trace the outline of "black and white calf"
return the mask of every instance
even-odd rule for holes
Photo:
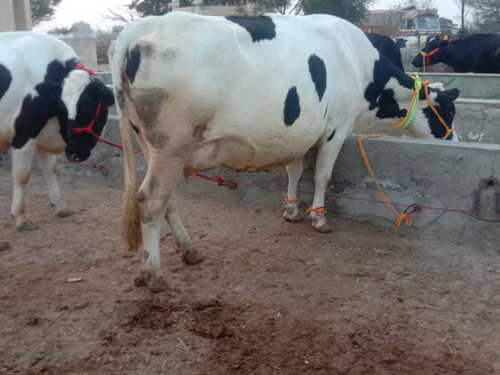
[[[120,114],[120,126],[125,149],[126,203],[125,220],[129,250],[134,251],[144,242],[144,279],[152,290],[161,290],[159,242],[163,218],[167,219],[187,262],[194,263],[201,259],[193,249],[191,240],[181,221],[175,202],[176,187],[182,175],[223,165],[240,170],[257,170],[279,165],[287,166],[289,181],[284,217],[291,221],[299,221],[297,186],[303,171],[303,157],[315,144],[318,148],[315,176],[315,192],[310,214],[313,227],[322,233],[330,230],[325,217],[325,194],[334,165],[342,145],[358,124],[376,119],[389,119],[391,123],[406,116],[414,87],[414,80],[380,55],[360,29],[342,19],[325,15],[302,16],[212,17],[173,12],[161,17],[148,17],[126,26],[111,51],[112,71]],[[413,123],[408,129],[416,136],[441,138],[446,134],[426,101],[422,100],[417,107]],[[458,96],[458,90],[444,91],[441,84],[430,84],[430,99],[448,125],[452,126],[455,110],[453,102]],[[133,128],[138,134],[148,161],[147,175],[137,191],[134,155],[131,140]],[[426,97],[423,90],[417,93],[422,98]]]
[[[25,189],[30,177],[32,162],[36,158],[48,186],[50,202],[54,205],[58,216],[66,216],[72,213],[65,208],[55,174],[55,154],[64,152],[71,161],[82,161],[87,159],[96,143],[95,137],[86,133],[78,133],[73,131],[93,123],[96,134],[100,134],[107,120],[109,106],[115,104],[112,91],[85,69],[80,69],[78,58],[73,49],[61,41],[47,35],[30,32],[0,33],[0,153],[10,149],[12,160],[13,188],[12,214],[16,220],[17,230],[31,230],[37,227],[28,221],[25,212]]]

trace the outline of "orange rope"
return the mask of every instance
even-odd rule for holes
[[[445,136],[441,139],[447,139],[453,131],[453,129],[448,126],[446,122],[441,116],[437,110],[432,102],[431,98],[429,94],[429,81],[424,81],[424,87],[426,98],[427,101],[432,111],[446,131]]]
[[[317,214],[317,215],[321,215],[324,216],[327,212],[326,208],[325,207],[321,207],[315,208],[311,207],[306,210],[307,213],[313,213],[313,212]]]
[[[407,225],[412,225],[412,220],[410,214],[403,212],[399,211],[394,205],[388,196],[386,195],[374,173],[372,165],[368,157],[364,144],[364,140],[368,138],[373,138],[380,137],[383,135],[372,135],[368,136],[358,136],[357,142],[362,160],[375,185],[380,198],[395,216],[395,220],[394,225],[399,228],[403,222]]]

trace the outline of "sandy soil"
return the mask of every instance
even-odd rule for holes
[[[31,181],[28,209],[40,229],[29,233],[16,233],[9,213],[11,184],[8,171],[0,169],[0,370],[0,374],[253,374],[257,375],[330,374],[458,374],[471,375],[500,374],[500,258],[479,249],[452,246],[436,238],[424,240],[341,217],[334,217],[335,231],[327,235],[315,234],[307,223],[291,224],[282,222],[279,211],[245,203],[233,204],[209,192],[217,187],[206,186],[206,193],[180,195],[184,215],[198,249],[207,254],[207,260],[199,266],[185,266],[173,249],[173,240],[167,229],[162,244],[162,265],[172,290],[156,295],[133,285],[133,278],[138,275],[140,255],[133,259],[121,258],[120,221],[121,191],[69,177],[62,178],[63,193],[76,215],[65,219],[56,218],[48,205],[41,179],[37,176]],[[80,282],[67,282],[71,278],[82,278]]]

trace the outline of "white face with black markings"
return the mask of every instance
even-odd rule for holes
[[[75,120],[77,113],[77,105],[80,98],[82,94],[85,89],[91,82],[91,77],[85,70],[76,69],[71,71],[64,81],[63,84],[62,99],[67,109],[68,113],[68,120]]]
[[[107,120],[108,114],[108,107],[114,105],[114,99],[112,91],[90,73],[84,70],[76,69],[71,72],[63,82],[62,100],[68,112],[68,121],[66,154],[67,158],[72,161],[84,161],[90,156],[90,152],[97,142],[97,138],[102,132]],[[80,130],[87,127],[87,131]]]

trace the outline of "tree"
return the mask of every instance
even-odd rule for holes
[[[137,11],[138,14],[142,16],[157,15],[163,15],[171,10],[171,0],[135,0],[129,5],[129,9],[133,9]]]
[[[482,32],[495,33],[500,32],[500,0],[472,0],[471,4],[474,8],[474,15],[475,27],[478,31]]]
[[[56,7],[62,0],[30,0],[32,20],[33,24],[36,25],[42,21],[50,19],[53,15]]]
[[[469,5],[470,1],[471,0],[455,0],[455,2],[459,8],[461,13],[461,21],[460,34],[462,35],[466,34],[466,28],[465,24],[466,18],[466,10]]]
[[[330,14],[349,20],[350,22],[357,23],[361,22],[364,18],[368,10],[371,0],[302,0],[302,9],[305,14],[315,14],[319,13]]]

